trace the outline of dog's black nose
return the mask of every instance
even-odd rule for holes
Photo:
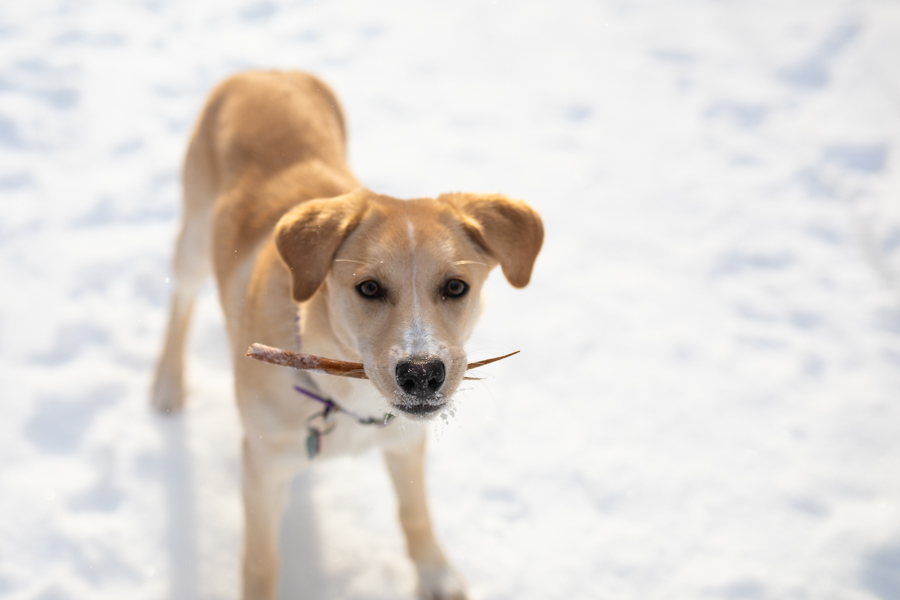
[[[429,397],[439,390],[445,379],[445,366],[441,360],[431,357],[426,357],[399,362],[396,368],[396,381],[400,388],[407,394],[422,399]]]

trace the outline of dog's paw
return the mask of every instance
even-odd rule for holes
[[[180,378],[170,377],[163,375],[158,375],[154,382],[151,394],[151,404],[159,411],[163,413],[171,413],[180,411],[184,405],[184,391],[183,384]]]
[[[417,594],[420,600],[468,600],[462,579],[449,565],[439,565],[417,564],[418,580]]]

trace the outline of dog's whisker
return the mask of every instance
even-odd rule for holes
[[[334,259],[333,263],[334,262],[347,262],[361,264],[365,265],[369,263],[367,263],[363,261],[348,259]]]
[[[480,265],[486,267],[490,266],[486,264],[481,262],[468,260],[461,260],[453,263],[455,265],[462,265],[469,264]]]

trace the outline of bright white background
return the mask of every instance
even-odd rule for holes
[[[487,290],[487,311],[470,349],[474,359],[518,348],[523,354],[485,370],[490,378],[462,393],[455,421],[435,428],[429,456],[429,484],[439,534],[477,599],[900,599],[900,4],[886,0],[700,1],[599,0],[406,2],[148,2],[3,2],[0,20],[0,597],[14,599],[235,599],[240,532],[237,422],[221,320],[211,284],[201,302],[190,348],[190,406],[180,418],[160,418],[148,408],[147,391],[164,324],[171,250],[179,213],[178,172],[189,129],[210,87],[234,70],[269,67],[310,69],[335,87],[348,115],[351,166],[371,189],[405,198],[451,191],[497,191],[528,200],[544,216],[548,237],[529,289],[515,292],[495,273]],[[369,599],[411,598],[413,580],[394,516],[395,504],[377,453],[322,464],[297,481],[283,531],[285,597]]]

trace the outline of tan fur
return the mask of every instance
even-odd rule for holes
[[[425,423],[449,406],[468,364],[463,347],[479,315],[481,286],[496,263],[515,287],[526,286],[544,234],[539,216],[524,203],[496,195],[454,194],[406,201],[378,195],[360,187],[346,165],[344,120],[334,94],[318,79],[297,72],[254,72],[231,77],[214,90],[193,133],[184,166],[184,217],[174,259],[175,285],[168,331],[153,387],[153,404],[162,411],[177,411],[184,403],[183,366],[184,344],[196,290],[211,272],[215,273],[234,358],[236,396],[243,425],[243,491],[246,525],[243,561],[243,599],[275,599],[278,576],[277,533],[290,479],[309,464],[304,445],[307,421],[320,407],[293,392],[294,384],[317,390],[360,414],[379,416],[390,410],[408,422],[381,429],[360,426],[339,414],[336,430],[323,439],[322,458],[382,445],[399,500],[400,520],[419,578],[419,594],[426,598],[465,598],[463,587],[435,539],[426,502],[423,467]],[[242,356],[252,342],[297,349],[297,315],[303,352],[364,364],[369,381],[301,373],[247,359]],[[356,286],[374,280],[386,293],[381,299],[363,298]],[[450,280],[464,281],[470,288],[461,298],[448,293]],[[407,378],[400,374],[403,363],[416,365]]]

